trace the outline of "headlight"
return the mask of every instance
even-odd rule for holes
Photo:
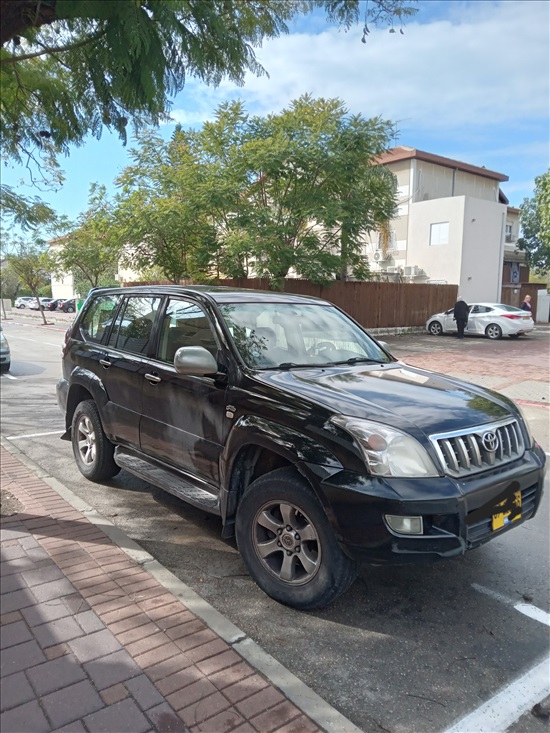
[[[396,429],[374,422],[346,416],[332,416],[331,421],[351,434],[360,445],[368,467],[372,474],[378,476],[409,477],[418,477],[439,476],[438,471],[424,447],[412,437]]]

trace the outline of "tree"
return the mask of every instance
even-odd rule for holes
[[[139,147],[130,152],[135,164],[127,167],[117,180],[123,191],[118,199],[116,218],[121,238],[124,242],[122,261],[138,269],[159,268],[169,280],[176,283],[185,278],[202,279],[207,276],[208,267],[217,247],[215,230],[207,211],[196,197],[199,186],[198,168],[190,150],[188,136],[179,129],[167,145],[156,133],[150,131],[138,136]]]
[[[115,281],[121,247],[120,235],[116,225],[112,203],[108,198],[105,186],[92,184],[90,188],[88,207],[78,218],[75,224],[71,226],[69,232],[56,240],[59,245],[56,254],[52,255],[53,267],[58,273],[72,273],[77,292],[85,292],[89,289],[101,285],[112,285]]]
[[[534,269],[537,274],[544,274],[550,271],[550,170],[535,179],[535,188],[533,198],[525,198],[520,208],[520,219],[522,235],[518,240],[518,249],[525,251],[527,264]]]
[[[6,255],[7,264],[17,276],[22,285],[26,287],[36,299],[44,324],[48,324],[44,312],[40,307],[39,296],[39,289],[49,282],[52,263],[45,242],[39,239],[30,240],[19,237],[10,242],[10,253]]]
[[[393,21],[400,23],[417,11],[402,0],[286,0],[102,0],[3,0],[0,4],[0,80],[3,89],[0,125],[2,155],[15,161],[40,164],[41,154],[51,157],[60,151],[67,153],[71,145],[81,143],[89,133],[99,138],[104,126],[117,132],[125,143],[130,120],[135,126],[156,125],[169,111],[171,98],[181,90],[190,75],[214,86],[226,77],[241,85],[247,70],[257,74],[266,73],[255,57],[254,49],[264,40],[288,31],[287,23],[296,15],[308,13],[314,8],[324,8],[328,21],[349,29],[356,22],[363,21],[363,42],[369,32],[368,23],[386,23],[394,33]]]
[[[363,235],[390,220],[395,210],[395,179],[389,171],[376,165],[376,158],[390,145],[394,130],[392,124],[379,118],[365,119],[360,115],[350,116],[340,100],[313,99],[306,94],[280,113],[261,118],[247,118],[241,103],[221,105],[213,123],[207,123],[198,138],[203,149],[197,152],[211,173],[202,189],[205,205],[217,219],[218,236],[222,244],[222,262],[233,261],[233,266],[244,271],[252,261],[255,273],[280,285],[291,269],[298,275],[316,282],[326,282],[338,275],[366,278],[369,268],[361,254]]]

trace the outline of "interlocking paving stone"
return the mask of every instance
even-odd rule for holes
[[[23,578],[20,574],[12,574],[14,575],[9,575],[2,579],[0,586],[0,593],[3,594],[22,589],[26,589],[27,585]]]
[[[0,710],[3,711],[16,707],[33,699],[35,694],[28,681],[24,672],[19,672],[2,679],[2,693],[0,697]]]
[[[29,668],[46,661],[46,658],[36,641],[32,640],[4,650],[0,658],[0,676],[4,677]]]
[[[95,685],[97,689],[101,690],[139,675],[142,671],[130,655],[126,651],[121,649],[120,651],[104,656],[99,659],[83,664],[85,670]]]
[[[34,634],[36,639],[42,648],[45,648],[83,636],[84,632],[74,618],[69,616],[34,627]]]
[[[90,733],[103,733],[106,731],[116,731],[116,733],[147,733],[150,727],[149,722],[132,699],[126,699],[85,717],[84,722]]]
[[[63,572],[52,562],[50,565],[37,569],[22,572],[21,574],[29,587],[35,586],[65,578]]]
[[[163,702],[164,699],[157,689],[145,675],[141,675],[125,682],[125,685],[135,699],[142,710],[146,710]]]
[[[54,727],[61,727],[103,708],[104,704],[99,695],[88,680],[84,680],[61,690],[42,697],[42,704]]]
[[[82,669],[75,658],[69,655],[65,655],[53,660],[44,663],[27,670],[27,675],[37,694],[41,696],[60,690],[86,678],[86,674]]]
[[[0,613],[3,614],[8,613],[15,610],[19,610],[37,603],[36,600],[29,588],[23,590],[17,590],[2,595],[0,599]]]
[[[67,595],[75,592],[75,587],[64,577],[57,580],[33,587],[33,593],[39,603],[40,603]]]
[[[105,628],[105,626],[94,611],[89,610],[75,615],[75,619],[84,632],[88,634]]]
[[[52,730],[37,700],[33,700],[20,706],[7,711],[0,715],[0,730],[6,733],[47,733]]]
[[[0,630],[0,649],[4,649],[33,639],[32,635],[28,627],[24,621],[17,621],[17,622],[7,625],[2,626]]]
[[[112,653],[121,650],[121,646],[112,633],[108,630],[102,630],[89,635],[85,637],[68,642],[71,649],[80,662],[84,663]]]
[[[165,702],[160,705],[147,711],[147,717],[150,718],[156,730],[165,733],[188,733],[188,729],[184,724],[180,717],[176,715],[172,708]]]
[[[53,599],[46,603],[41,603],[39,606],[23,609],[22,614],[29,625],[32,627],[70,615],[71,613],[64,603],[62,599]]]

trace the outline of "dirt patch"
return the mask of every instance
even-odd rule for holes
[[[0,517],[6,517],[14,515],[20,512],[24,509],[24,505],[8,491],[4,489],[0,489]]]

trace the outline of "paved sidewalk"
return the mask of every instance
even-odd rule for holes
[[[214,733],[314,733],[322,729],[147,570],[112,541],[106,533],[4,448],[0,448],[3,488],[17,505],[18,512],[0,519],[1,557],[1,665],[0,730],[4,733],[61,731],[123,733],[210,731]],[[331,730],[355,730],[351,725],[338,725]]]

